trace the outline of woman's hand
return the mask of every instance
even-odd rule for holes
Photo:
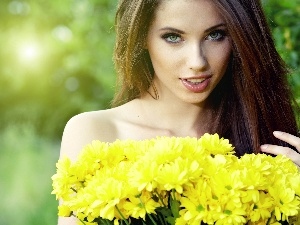
[[[281,140],[286,142],[297,149],[298,152],[297,152],[290,148],[276,145],[265,144],[261,146],[261,151],[266,153],[270,153],[276,155],[277,155],[281,154],[286,156],[292,160],[299,168],[300,166],[300,138],[299,138],[295,136],[284,132],[278,131],[274,131],[273,134],[275,137]]]

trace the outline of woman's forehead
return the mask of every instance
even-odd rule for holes
[[[218,9],[212,1],[213,0],[162,0],[156,10],[154,19],[153,23],[158,25],[162,25],[167,24],[180,26],[181,24],[185,25],[188,24],[194,26],[203,25],[204,22],[208,27],[217,24],[224,22],[223,16],[219,13]]]

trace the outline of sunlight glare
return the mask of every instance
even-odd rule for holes
[[[39,55],[40,51],[39,53],[39,47],[35,44],[25,44],[25,45],[21,47],[19,51],[21,60],[24,61],[32,61],[37,59]]]

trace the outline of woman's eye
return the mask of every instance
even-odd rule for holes
[[[218,31],[214,31],[209,34],[206,39],[209,40],[216,41],[220,41],[224,39],[226,35],[225,31],[221,30],[216,30]]]
[[[170,43],[180,43],[178,42],[182,41],[182,39],[180,35],[172,33],[168,34],[164,34],[162,37],[163,39]]]

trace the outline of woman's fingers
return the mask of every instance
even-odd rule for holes
[[[290,158],[293,162],[299,166],[300,166],[300,154],[290,148],[281,146],[268,144],[265,144],[261,146],[261,149],[263,152],[272,154],[277,155],[281,154],[286,156]],[[298,152],[300,152],[300,138],[299,138],[295,136],[284,132],[276,131],[275,130],[274,135],[275,137],[281,140],[286,142],[297,149]]]
[[[300,151],[300,138],[295,136],[288,133],[283,132],[279,131],[274,131],[273,133],[275,137],[281,140],[286,142],[295,147],[298,151],[299,153]]]

